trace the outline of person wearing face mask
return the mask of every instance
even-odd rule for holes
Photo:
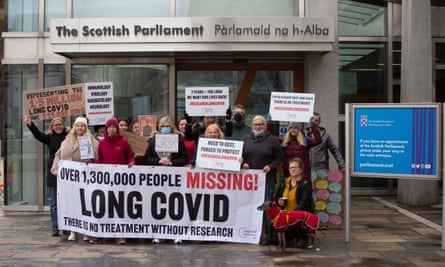
[[[267,201],[272,200],[275,184],[276,170],[283,158],[282,151],[277,138],[271,135],[269,131],[266,130],[267,124],[265,117],[258,115],[252,119],[252,130],[249,134],[244,136],[242,140],[244,143],[242,155],[243,160],[242,167],[244,169],[261,169],[266,175],[266,191],[264,200]]]
[[[166,116],[159,120],[158,129],[159,127],[159,132],[155,133],[154,137],[150,139],[148,148],[144,156],[146,160],[147,165],[153,165],[176,166],[183,166],[187,163],[188,155],[183,142],[183,138],[181,134],[177,132],[176,128],[169,117],[170,116]],[[156,148],[155,143],[157,134],[176,134],[179,136],[178,149],[178,153],[169,153],[168,155],[163,153],[159,153],[154,149]]]
[[[277,138],[271,135],[269,131],[267,131],[267,122],[264,116],[258,115],[252,119],[252,132],[242,138],[243,143],[244,141],[242,156],[242,169],[259,169],[263,171],[266,177],[265,186],[265,190],[264,201],[272,201],[275,188],[277,168],[283,160],[282,150]],[[274,234],[271,222],[264,213],[263,222],[261,244],[271,244],[273,241]]]
[[[232,134],[230,139],[233,140],[241,140],[243,136],[249,134],[252,130],[245,122],[246,117],[246,113],[244,108],[242,104],[237,104],[232,107]]]
[[[156,132],[153,137],[149,141],[149,145],[147,150],[145,154],[145,158],[147,165],[168,166],[184,166],[187,162],[188,158],[188,154],[185,146],[183,140],[183,135],[177,131],[175,126],[169,116],[164,116],[158,121],[158,126],[159,132]],[[156,143],[157,135],[166,135],[168,134],[174,134],[178,135],[178,152],[174,153],[168,153],[156,151]],[[161,241],[156,238],[152,240],[152,244],[157,244]],[[182,243],[182,239],[178,238],[173,242],[176,244]]]

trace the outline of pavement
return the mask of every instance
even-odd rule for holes
[[[255,266],[415,266],[445,266],[445,250],[442,250],[442,198],[439,204],[423,207],[409,207],[398,204],[394,197],[353,196],[351,200],[351,223],[350,242],[345,242],[344,227],[331,227],[318,233],[321,240],[321,251],[299,247],[294,244],[288,246],[284,252],[277,250],[275,246],[268,246],[214,242],[186,242],[181,245],[175,245],[169,240],[153,246],[149,240],[128,240],[126,245],[117,245],[113,240],[109,240],[104,244],[92,245],[80,239],[76,241],[66,241],[67,236],[51,237],[49,214],[18,216],[5,216],[0,207],[0,266],[111,266],[240,266],[244,267]]]

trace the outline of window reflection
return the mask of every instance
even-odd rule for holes
[[[219,0],[176,0],[176,16],[180,17],[197,16],[219,16],[223,17],[236,16],[246,17],[253,16],[299,16],[299,0],[227,0],[223,1]]]
[[[145,115],[168,114],[168,99],[169,95],[168,88],[168,66],[161,64],[155,64],[151,65],[73,65],[72,80],[73,84],[79,83],[113,81],[114,96],[114,109],[116,117],[125,117],[131,121],[138,118],[139,115]]]
[[[124,1],[118,0],[73,0],[73,18],[99,18],[122,17],[169,17],[169,0],[128,0]]]

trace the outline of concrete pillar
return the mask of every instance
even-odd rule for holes
[[[402,39],[401,98],[401,102],[433,102],[432,75],[431,18],[431,7],[430,0],[402,0]],[[397,196],[399,202],[407,205],[418,206],[432,204],[438,202],[438,194],[439,190],[437,181],[399,180]]]
[[[322,126],[326,128],[338,146],[338,128],[339,100],[338,46],[338,39],[336,39],[331,52],[320,54],[310,54],[305,56],[304,65],[305,91],[309,93],[315,93],[315,110],[321,114],[322,120]],[[306,2],[306,17],[331,17],[335,19],[335,23],[337,23],[337,10],[338,0],[312,0]],[[336,168],[337,164],[332,156],[330,166]],[[337,24],[333,27],[337,30]]]

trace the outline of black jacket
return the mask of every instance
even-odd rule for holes
[[[61,134],[54,133],[46,134],[42,132],[36,127],[34,123],[29,124],[31,125],[26,125],[36,139],[46,145],[47,145],[49,152],[49,159],[47,165],[47,186],[51,186],[56,187],[57,185],[57,177],[51,174],[50,170],[53,164],[55,154],[60,147],[61,143],[65,138],[68,132],[65,127],[64,130]]]

